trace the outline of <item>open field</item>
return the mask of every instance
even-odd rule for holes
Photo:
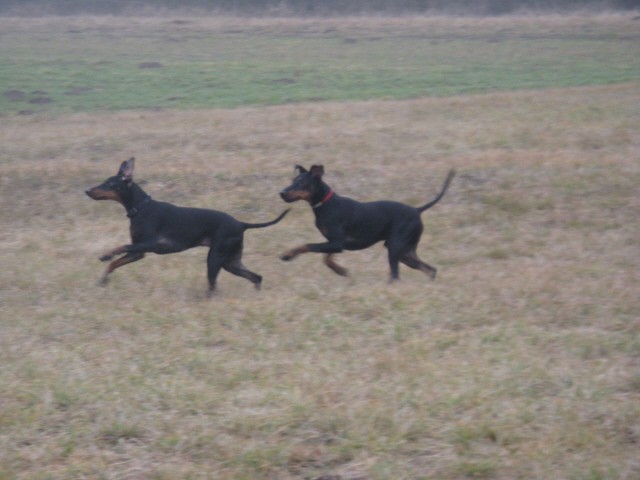
[[[183,109],[281,104],[304,101],[327,101],[395,99],[626,82],[640,78],[640,23],[630,14],[611,15],[478,18],[387,18],[246,20],[227,18],[186,18],[180,17],[132,18],[86,17],[25,19],[0,17],[0,114],[43,112],[55,113],[160,108]]]
[[[405,101],[301,104],[277,107],[212,110],[16,116],[0,124],[1,231],[0,236],[0,479],[417,479],[422,478],[549,479],[634,479],[640,476],[640,324],[638,219],[640,215],[640,84],[628,84]],[[175,203],[220,208],[248,222],[273,218],[284,206],[276,194],[289,180],[293,163],[324,163],[328,182],[339,192],[361,199],[388,198],[418,204],[433,196],[450,166],[460,172],[443,202],[424,216],[427,226],[419,254],[441,270],[435,282],[404,268],[400,284],[387,285],[386,253],[382,247],[338,256],[353,278],[338,278],[313,254],[283,264],[277,254],[303,241],[318,239],[308,207],[299,203],[279,226],[246,233],[245,264],[266,277],[262,292],[255,292],[249,283],[222,272],[217,297],[206,299],[205,249],[163,257],[152,255],[115,273],[108,288],[95,286],[103,266],[96,258],[107,249],[127,241],[127,221],[119,204],[89,201],[82,191],[114,173],[121,159],[137,155],[137,177],[152,196]]]
[[[638,21],[613,16],[492,19],[233,20],[161,18],[0,19],[0,86],[0,126],[0,479],[268,480],[501,479],[633,480],[640,477],[640,103]],[[153,198],[185,205],[218,208],[250,223],[274,218],[285,206],[276,193],[289,183],[293,164],[324,163],[327,182],[340,193],[360,200],[392,199],[418,205],[435,195],[450,167],[459,173],[443,201],[423,216],[426,225],[419,256],[440,270],[435,281],[401,267],[402,281],[390,286],[383,246],[337,256],[353,277],[337,277],[312,253],[285,264],[277,255],[303,242],[321,240],[307,205],[297,204],[279,226],[246,232],[245,265],[266,277],[261,291],[223,271],[215,298],[206,298],[205,249],[161,257],[153,255],[115,272],[106,289],[96,285],[104,267],[97,257],[128,240],[128,222],[119,204],[91,201],[82,192],[111,175],[129,156],[137,157],[136,178]],[[159,62],[157,68],[139,68],[142,62]]]

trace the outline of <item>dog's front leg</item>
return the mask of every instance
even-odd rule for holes
[[[297,247],[286,252],[280,257],[282,260],[287,261],[291,260],[301,254],[312,252],[313,253],[318,253],[333,254],[343,252],[343,242],[331,242],[329,242],[314,244],[307,244]]]
[[[284,261],[289,261],[301,254],[309,252],[308,245],[303,245],[298,247],[297,247],[286,252],[279,258]]]
[[[100,261],[101,261],[105,262],[110,260],[114,257],[118,255],[120,255],[127,252],[128,247],[130,247],[130,245],[123,245],[114,249],[99,257]]]
[[[333,259],[333,254],[325,254],[324,261],[325,265],[337,274],[341,276],[348,277],[349,273],[347,269],[337,264]]]
[[[108,281],[108,276],[116,269],[125,265],[142,259],[146,255],[143,253],[127,253],[126,255],[110,263],[98,283],[101,287],[107,285]]]
[[[176,253],[184,250],[188,248],[183,245],[179,245],[168,243],[160,243],[156,241],[148,241],[146,242],[142,242],[124,245],[118,247],[108,252],[104,255],[100,257],[100,261],[108,261],[119,255],[123,254],[156,253],[161,254]]]

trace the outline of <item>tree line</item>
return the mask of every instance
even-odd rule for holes
[[[78,14],[124,14],[137,11],[170,10],[251,15],[300,15],[304,16],[323,15],[391,14],[416,14],[445,13],[469,15],[503,15],[521,12],[556,12],[560,13],[578,10],[625,10],[640,9],[640,0],[146,0],[0,0],[0,14],[6,15],[47,14],[67,15]]]

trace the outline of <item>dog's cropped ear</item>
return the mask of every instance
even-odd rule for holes
[[[323,165],[313,165],[310,170],[311,175],[320,178],[324,175],[324,169]]]
[[[294,168],[295,175],[305,173],[308,171],[302,166],[297,164]]]
[[[135,158],[133,157],[128,160],[122,163],[118,172],[118,176],[122,176],[123,180],[130,181],[132,180],[135,163]]]

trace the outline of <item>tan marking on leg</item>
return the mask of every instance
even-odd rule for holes
[[[124,253],[126,252],[126,245],[122,245],[108,252],[100,257],[99,259],[104,262],[111,260],[113,257]]]
[[[307,244],[300,246],[290,250],[284,253],[280,258],[285,261],[288,261],[293,259],[297,256],[304,253],[309,253],[309,248]]]
[[[326,265],[337,274],[341,276],[345,276],[345,277],[349,276],[348,270],[334,262],[333,258],[333,254],[326,254],[324,257],[324,261],[325,265]]]
[[[138,253],[136,254],[132,254],[126,255],[110,263],[99,281],[99,286],[105,286],[108,282],[108,276],[116,269],[121,267],[125,265],[139,260],[144,257],[144,253]]]

